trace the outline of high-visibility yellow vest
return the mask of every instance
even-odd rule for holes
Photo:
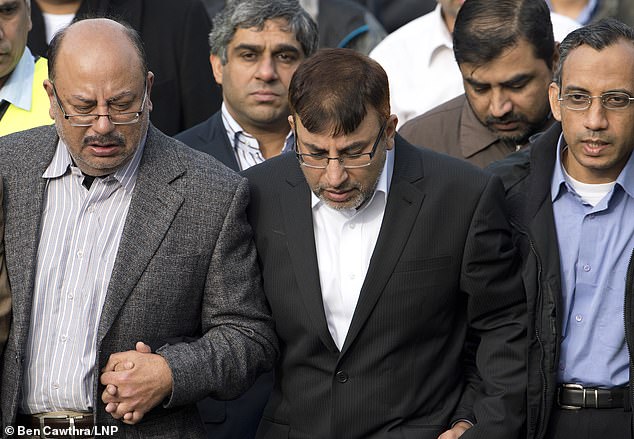
[[[39,58],[35,64],[32,87],[32,99],[30,112],[10,104],[0,122],[0,136],[40,126],[53,124],[54,123],[49,114],[50,102],[47,94],[42,84],[44,80],[48,78],[47,60],[43,58]]]

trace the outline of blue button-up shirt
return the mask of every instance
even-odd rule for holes
[[[631,156],[609,193],[594,206],[584,202],[566,181],[560,157],[566,142],[560,137],[551,190],[561,261],[563,309],[561,315],[563,336],[558,377],[561,383],[576,383],[588,386],[610,387],[625,385],[629,379],[629,359],[624,330],[624,300],[626,272],[634,244],[634,160]]]

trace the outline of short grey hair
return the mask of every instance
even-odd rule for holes
[[[294,33],[295,37],[300,44],[306,57],[312,55],[318,47],[318,31],[316,23],[300,5],[297,0],[227,0],[225,8],[214,17],[212,30],[209,35],[209,41],[211,54],[218,56],[223,64],[227,64],[227,48],[234,36],[237,29],[242,28],[246,29],[251,28],[263,29],[266,21],[279,18],[285,19],[288,23],[288,30]]]
[[[613,18],[605,18],[575,30],[566,36],[560,45],[559,50],[560,56],[558,64],[555,70],[553,81],[561,88],[563,64],[568,57],[571,51],[585,44],[595,50],[600,51],[607,47],[617,43],[622,40],[634,44],[634,29],[627,25]]]

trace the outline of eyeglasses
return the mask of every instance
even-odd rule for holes
[[[586,110],[591,107],[592,99],[599,98],[602,106],[606,109],[611,110],[620,110],[628,108],[631,102],[634,98],[628,94],[623,92],[608,92],[594,97],[584,93],[574,93],[566,94],[558,98],[558,101],[562,102],[563,106],[571,110],[580,111]]]
[[[62,112],[64,117],[68,121],[71,126],[80,127],[85,127],[92,126],[101,117],[107,117],[112,124],[117,125],[125,125],[137,123],[140,119],[140,117],[144,110],[144,107],[147,95],[147,83],[144,83],[144,93],[142,99],[141,108],[135,112],[116,112],[104,114],[67,114],[63,107],[56,90],[55,84],[51,82],[53,87],[54,94],[58,105]]]
[[[374,156],[385,129],[387,121],[382,125],[378,134],[375,140],[371,151],[367,153],[351,154],[344,154],[337,157],[329,157],[323,154],[299,153],[297,131],[294,132],[296,155],[301,165],[311,168],[320,169],[325,169],[331,160],[335,160],[346,169],[362,168],[370,165]]]

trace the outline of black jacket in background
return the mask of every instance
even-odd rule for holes
[[[149,68],[155,75],[151,96],[153,107],[151,122],[169,136],[184,130],[206,119],[220,108],[222,97],[220,88],[214,81],[209,61],[208,33],[212,27],[204,7],[199,0],[84,0],[77,14],[78,17],[95,15],[113,17],[123,19],[139,32],[144,42]],[[31,5],[32,30],[28,33],[28,46],[34,54],[45,56],[48,47],[43,16],[37,2],[33,1]]]

